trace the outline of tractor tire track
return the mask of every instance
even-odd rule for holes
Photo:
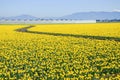
[[[120,42],[120,38],[118,37],[112,37],[102,36],[98,36],[86,35],[72,34],[56,33],[50,32],[45,32],[31,31],[27,30],[36,26],[28,26],[23,28],[17,29],[14,31],[27,33],[36,34],[42,34],[47,35],[60,36],[64,36],[69,37],[67,36],[78,38],[83,38],[90,39],[103,40],[113,40],[119,42]]]

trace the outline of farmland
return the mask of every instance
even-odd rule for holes
[[[120,23],[97,23],[95,24],[51,24],[29,25],[0,25],[0,79],[15,79],[28,80],[26,79],[33,80],[42,80],[40,79],[47,80],[45,79],[53,80],[62,79],[60,80],[72,78],[73,79],[89,80],[104,79],[120,79]],[[20,31],[21,29],[24,31]],[[27,30],[23,30],[24,29],[28,29]]]

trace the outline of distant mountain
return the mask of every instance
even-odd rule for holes
[[[12,17],[15,19],[36,19],[38,18],[30,15],[19,15],[21,16]]]
[[[60,17],[42,17],[40,18],[29,15],[24,15],[9,17],[0,17],[0,19],[73,19],[86,20],[95,20],[100,19],[101,20],[108,19],[112,20],[110,19],[120,19],[120,12],[115,11],[113,12],[80,12],[69,15],[64,16]]]
[[[17,16],[7,17],[0,17],[0,19],[11,19],[9,20],[14,19],[58,19],[58,17],[42,17],[40,18],[29,15],[19,15],[21,16]]]
[[[64,16],[59,18],[60,19],[76,19],[87,20],[91,20],[102,19],[100,20],[107,19],[120,19],[120,12],[78,12],[80,13],[76,13],[69,15]]]
[[[0,17],[0,21],[2,19],[4,19],[4,17]]]
[[[37,19],[39,18],[29,15],[22,15],[18,16],[8,17],[2,17],[0,18],[7,19]]]

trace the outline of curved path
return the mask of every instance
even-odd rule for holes
[[[67,36],[79,38],[86,38],[100,40],[113,40],[119,42],[120,42],[120,38],[115,37],[111,37],[99,36],[94,36],[86,35],[72,34],[56,33],[48,32],[44,32],[32,31],[28,31],[29,28],[36,27],[34,26],[28,26],[23,28],[17,29],[14,31],[21,32],[29,33],[38,34],[43,34],[47,35],[60,36]]]

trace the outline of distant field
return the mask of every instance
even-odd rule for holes
[[[95,80],[100,79],[120,79],[120,23],[98,23],[96,24],[50,24],[32,25],[31,27],[27,27],[31,25],[0,25],[0,79],[15,79],[28,80],[26,79],[32,80],[51,79],[49,80],[66,79],[70,78],[72,79],[91,80],[91,79]],[[24,32],[22,32],[18,30],[22,30]],[[27,29],[29,30],[24,30]]]
[[[58,24],[44,25],[36,25],[36,27],[28,29],[31,31],[46,32],[60,33],[71,34],[85,35],[100,36],[109,36],[116,37],[120,37],[120,23],[98,23],[96,24],[67,24],[61,25],[63,24],[59,25],[61,24],[56,25]]]

